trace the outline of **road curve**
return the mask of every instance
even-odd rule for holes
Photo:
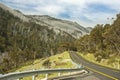
[[[120,70],[113,69],[101,66],[88,61],[84,59],[79,55],[75,52],[71,51],[69,52],[70,54],[70,56],[73,61],[74,62],[78,64],[82,64],[84,67],[84,68],[89,70],[90,71],[94,72],[94,75],[98,77],[102,80],[120,80]]]

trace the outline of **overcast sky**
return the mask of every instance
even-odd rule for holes
[[[31,14],[44,15],[48,15],[58,18],[70,20],[78,22],[79,24],[85,27],[93,27],[97,24],[101,24],[110,23],[112,20],[109,18],[115,17],[120,11],[120,0],[0,0],[0,2],[6,4],[6,5],[15,9],[17,9],[24,13],[25,14]],[[107,19],[108,18],[110,19]]]

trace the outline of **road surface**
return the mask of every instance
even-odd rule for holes
[[[71,59],[76,63],[78,64],[82,64],[86,70],[87,68],[88,71],[92,71],[94,76],[98,77],[100,80],[120,80],[120,70],[113,69],[101,66],[88,61],[87,61],[80,56],[80,55],[75,52],[71,51],[70,54]],[[63,79],[66,80],[68,79]],[[75,80],[77,80],[76,78]]]

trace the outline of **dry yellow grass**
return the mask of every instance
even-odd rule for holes
[[[45,68],[42,64],[48,59],[49,59],[51,64],[51,68],[55,69],[56,68],[74,68],[75,67],[72,63],[68,52],[66,51],[67,52],[63,52],[63,53],[52,56],[45,59],[38,59],[33,62],[34,63],[26,66],[23,66],[15,71],[21,71],[19,72],[23,71],[26,71],[35,69],[36,70]],[[36,76],[36,80],[40,80],[40,79],[45,77],[45,74],[41,74],[43,75],[38,75]],[[58,75],[59,74],[55,73],[54,74],[50,74],[47,76],[51,77],[54,77]],[[22,79],[20,80],[32,80],[32,77],[26,77]]]
[[[120,69],[120,57],[114,57],[107,59],[102,59],[101,62],[97,62],[95,56],[94,55],[89,53],[85,55],[81,54],[83,53],[77,53],[85,59],[89,61],[100,65],[103,66],[110,67],[108,68]],[[110,62],[111,61],[113,62]]]

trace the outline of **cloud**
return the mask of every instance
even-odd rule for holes
[[[62,7],[54,5],[46,5],[42,6],[39,6],[35,8],[39,13],[40,11],[40,14],[45,14],[50,15],[57,16],[64,11]]]
[[[24,0],[0,0],[0,2],[1,2],[11,7],[19,10],[26,14],[33,14],[48,15],[53,16],[59,18],[75,21],[76,21],[80,24],[87,27],[89,26],[93,26],[92,27],[99,23],[102,24],[112,22],[107,20],[108,17],[114,17],[120,10],[120,6],[119,8],[120,2],[119,0],[109,1],[111,0],[26,0],[28,1]]]

